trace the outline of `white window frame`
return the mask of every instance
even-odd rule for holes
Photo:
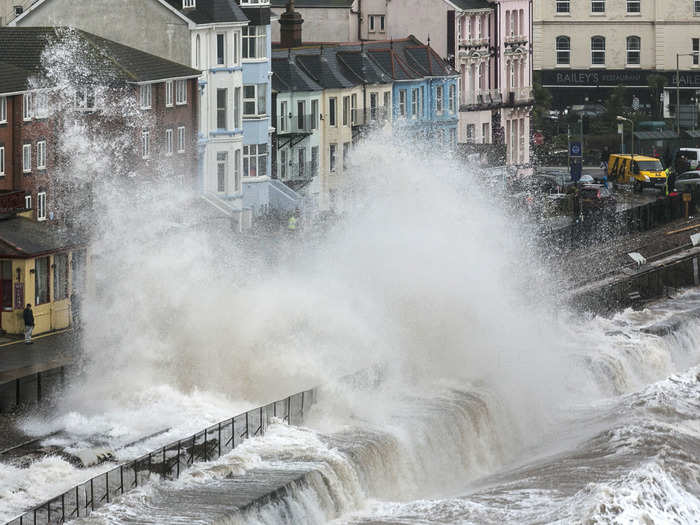
[[[46,192],[37,192],[37,221],[46,221]]]
[[[39,92],[35,94],[34,103],[34,114],[35,118],[39,119],[43,119],[48,118],[49,106],[48,93],[44,92]]]
[[[555,8],[556,14],[560,14],[565,13],[567,14],[570,13],[570,0],[556,0],[556,4]]]
[[[183,80],[175,80],[176,105],[187,105],[187,80],[181,79]]]
[[[33,119],[34,111],[34,97],[33,93],[25,93],[23,96],[23,121],[30,121]]]
[[[626,3],[626,9],[627,13],[636,14],[641,13],[641,0],[627,0]]]
[[[5,96],[0,96],[0,124],[7,123],[7,97]]]
[[[280,101],[279,128],[280,132],[286,132],[287,128],[288,112],[288,101]]]
[[[217,193],[226,193],[227,189],[228,173],[228,152],[224,151],[218,151],[216,154],[216,187]]]
[[[219,32],[215,34],[215,57],[217,66],[226,66],[227,53],[226,50],[226,33]],[[223,54],[220,57],[219,52],[219,36],[222,40],[222,44],[221,49]]]
[[[234,192],[241,192],[241,180],[242,158],[242,151],[240,148],[235,150],[234,155]]]
[[[700,15],[700,0],[694,0],[694,14],[696,15]]]
[[[3,145],[1,146],[0,147],[0,177],[4,177],[6,173],[5,172],[5,146]]]
[[[329,118],[328,122],[330,127],[337,127],[338,123],[337,115],[338,109],[338,97],[329,97]]]
[[[139,105],[142,110],[147,110],[152,108],[152,84],[144,84],[139,86]]]
[[[591,13],[598,14],[600,14],[605,13],[606,9],[605,0],[591,0]]]
[[[369,15],[369,19],[368,32],[372,33],[377,32],[381,33],[385,32],[385,15],[380,15]]]
[[[555,59],[556,65],[561,65],[570,66],[571,60],[571,40],[569,36],[565,35],[560,35],[555,38]],[[566,61],[560,61],[560,53],[562,53],[561,58],[563,58],[565,52],[566,56]],[[562,44],[565,40],[566,44],[566,47],[560,47],[560,41]]]
[[[33,210],[32,203],[32,196],[30,193],[29,195],[25,195],[25,209],[31,210],[32,208]]]
[[[165,130],[165,138],[166,148],[165,155],[170,157],[173,153],[173,128],[169,128]]]
[[[591,66],[604,66],[606,61],[606,38],[600,35],[596,35],[591,37]],[[602,42],[602,47],[595,47],[595,42]],[[599,60],[602,56],[602,61],[596,61],[596,57],[597,55]]]
[[[42,170],[46,170],[46,140],[41,140],[36,142],[37,154],[37,169]]]
[[[195,8],[196,6],[196,0],[183,0],[183,9]]]
[[[329,146],[329,171],[334,173],[337,169],[337,143],[330,143]]]
[[[436,114],[441,115],[443,111],[443,86],[437,85],[435,93],[435,102]]]
[[[165,82],[165,106],[168,107],[173,107],[173,80],[169,80]]]
[[[263,60],[267,58],[267,39],[266,26],[261,26],[249,25],[242,27],[241,35],[242,41],[242,60],[254,61],[255,60]],[[251,57],[251,49],[255,55]]]
[[[177,144],[178,148],[177,152],[181,154],[185,152],[186,148],[186,130],[185,126],[180,126],[177,128],[178,134],[177,138],[178,140]]]
[[[626,65],[638,66],[641,65],[641,37],[635,35],[631,35],[626,38]],[[637,61],[630,61],[631,53],[637,53]],[[638,48],[634,48],[630,47],[630,43],[635,40],[638,44]]]
[[[258,118],[267,114],[267,84],[247,84],[243,86],[243,118]],[[246,113],[246,104],[250,104],[252,102],[254,105],[254,113]],[[246,92],[247,88],[253,88],[254,98],[246,97]],[[261,91],[263,95],[262,101],[265,107],[260,109],[261,96],[260,95]]]
[[[151,152],[150,143],[150,130],[142,130],[141,137],[141,155],[144,160],[150,159],[150,150]]]
[[[418,116],[419,98],[420,88],[411,88],[411,117],[415,120]]]
[[[262,177],[267,175],[267,166],[268,146],[267,142],[259,144],[243,145],[243,162],[244,166],[243,171],[243,177]],[[251,166],[254,159],[255,163],[255,175],[251,175]],[[244,168],[247,163],[248,169]],[[259,151],[262,149],[266,150],[263,152]],[[259,170],[261,166],[263,169]]]
[[[454,113],[456,109],[455,110],[456,98],[456,88],[455,84],[449,84],[448,89],[448,108],[451,113]]]
[[[406,117],[407,89],[399,89],[399,98],[398,111],[399,117]]]
[[[216,130],[224,130],[228,129],[228,88],[216,88]],[[219,107],[219,95],[223,92],[223,107]],[[223,127],[219,126],[221,119],[223,122]]]
[[[23,144],[22,151],[22,169],[23,173],[32,173],[32,144]]]

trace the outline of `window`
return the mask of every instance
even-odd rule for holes
[[[641,41],[640,37],[634,36],[628,36],[627,39],[627,65],[640,65]]]
[[[483,144],[490,143],[490,127],[489,123],[483,123],[482,126],[482,140]]]
[[[303,130],[307,129],[305,121],[305,110],[306,112],[305,105],[305,101],[297,101],[297,130]]]
[[[358,114],[357,116],[358,111],[357,106],[357,94],[352,94],[351,97],[351,120],[352,124],[357,124],[358,120]]]
[[[591,38],[591,61],[593,65],[605,65],[605,38],[601,36],[595,36]]]
[[[56,301],[68,298],[69,293],[68,282],[69,284],[68,274],[69,270],[68,259],[68,255],[64,253],[65,254],[58,254],[54,255],[54,300]]]
[[[241,98],[241,88],[236,86],[234,93],[234,127],[237,129],[241,129],[242,127],[240,106],[241,104],[240,100]]]
[[[176,105],[187,105],[187,80],[176,80]]]
[[[220,33],[216,35],[217,53],[217,60],[216,65],[225,65],[225,34]]]
[[[693,38],[692,41],[692,50],[694,54],[692,56],[693,65],[697,65],[700,63],[699,59],[700,47],[700,38]]]
[[[25,209],[30,210],[32,209],[32,196],[30,195],[25,195]]]
[[[244,116],[258,116],[266,114],[266,84],[257,84],[255,85],[246,85],[243,89],[243,102]]]
[[[7,310],[11,311],[13,307],[13,284],[12,265],[12,261],[8,260],[0,261],[0,295],[2,298],[2,302],[1,306],[3,310]]]
[[[641,5],[640,7],[641,1],[639,0],[627,0],[627,12],[630,13],[640,13],[641,11]]]
[[[442,113],[443,109],[443,87],[441,86],[437,86],[436,89],[436,111],[438,114]]]
[[[42,140],[37,142],[37,169],[46,169],[46,141]]]
[[[240,63],[240,33],[235,32],[233,36],[233,63],[237,65]]]
[[[217,152],[217,192],[222,193],[226,192],[227,172],[228,156],[227,152]]]
[[[76,95],[76,108],[83,110],[93,110],[95,107],[95,94],[94,89],[91,88],[79,89]]]
[[[196,4],[196,0],[183,0],[183,9],[194,8],[195,8]]]
[[[165,134],[166,155],[168,156],[172,155],[173,151],[173,130],[171,129],[166,129]]]
[[[217,129],[224,130],[228,129],[227,126],[227,88],[217,89]]]
[[[195,45],[195,53],[194,62],[195,68],[200,68],[201,62],[201,39],[199,33],[197,36],[196,34]]]
[[[0,176],[5,176],[5,150],[4,146],[0,146]]]
[[[37,93],[35,99],[35,109],[34,113],[36,118],[48,118],[49,108],[48,93]]]
[[[369,15],[369,32],[385,32],[385,15]]]
[[[265,58],[267,54],[266,45],[266,31],[265,26],[246,26],[242,28],[242,37],[243,59],[252,59]]]
[[[570,41],[569,37],[565,36],[558,36],[556,39],[556,61],[557,65],[570,65]]]
[[[49,302],[49,257],[42,257],[35,260],[35,305],[44,304]]]
[[[286,149],[282,149],[281,151],[280,149],[280,163],[279,174],[281,179],[286,179],[287,157],[287,151]]]
[[[466,141],[470,143],[474,142],[475,132],[475,124],[467,124],[466,129]]]
[[[449,111],[453,113],[455,112],[456,91],[456,87],[455,84],[450,84],[448,90],[449,88],[449,94],[448,103]]]
[[[420,92],[418,88],[411,88],[411,114],[412,118],[417,118],[418,114],[419,100],[419,94]]]
[[[695,0],[694,3],[694,12],[696,15],[700,14],[700,0]]]
[[[243,148],[243,177],[252,177],[265,176],[267,167],[267,143],[262,144],[244,145]]]
[[[383,96],[384,100],[383,99],[384,104],[383,109],[385,117],[389,111],[391,107],[391,94],[389,91],[385,91]]]
[[[403,89],[399,90],[399,116],[404,117],[406,116],[406,104],[407,90]]]
[[[178,127],[178,153],[183,153],[185,152],[186,140],[186,131],[184,126],[180,126],[182,127]]]
[[[318,100],[312,100],[311,103],[311,121],[310,125],[311,129],[317,129],[318,117]]]
[[[241,150],[236,148],[234,158],[234,192],[239,192],[241,188],[241,174],[240,170],[241,164]]]
[[[286,101],[282,101],[280,105],[280,113],[279,117],[280,121],[279,126],[281,132],[287,131],[287,123],[288,105]]]
[[[7,121],[7,97],[5,96],[0,96],[0,123],[6,123]]]
[[[142,152],[142,158],[147,160],[150,156],[150,131],[146,130],[142,130],[141,140]]]
[[[556,12],[559,13],[569,13],[570,11],[570,0],[556,0]]]
[[[172,107],[173,105],[173,81],[166,81],[165,84],[165,103],[166,107]]]
[[[32,169],[31,160],[32,152],[32,148],[31,144],[24,144],[23,147],[22,164],[24,173],[31,173]]]
[[[591,5],[591,12],[594,13],[604,13],[605,11],[605,1],[603,0],[592,0]]]
[[[331,97],[329,100],[329,126],[336,126],[337,124],[336,111],[337,113],[337,98]]]
[[[377,109],[378,99],[378,95],[375,91],[374,93],[370,93],[370,120],[375,121],[373,120],[377,120],[378,116],[377,113],[378,113]]]
[[[305,162],[305,158],[306,148],[302,147],[297,150],[298,162],[298,174],[299,178],[304,178],[306,169]]]
[[[41,221],[46,220],[46,192],[37,192],[37,220]]]
[[[350,97],[348,96],[344,96],[343,99],[343,126],[347,126],[350,120]]]
[[[343,143],[343,170],[347,169],[348,163],[348,159],[350,151],[350,142],[347,142]]]
[[[330,144],[329,149],[329,165],[331,173],[336,171],[336,160],[337,144],[332,143],[334,144]]]
[[[27,121],[33,119],[33,94],[28,93],[23,95],[23,120]]]
[[[314,176],[318,175],[319,163],[319,146],[312,146],[311,151],[311,168],[312,172],[311,175]]]
[[[150,109],[152,106],[152,87],[150,84],[140,85],[140,105],[141,109]]]

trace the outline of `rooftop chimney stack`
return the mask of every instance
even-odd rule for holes
[[[302,28],[303,20],[300,14],[294,10],[294,0],[289,0],[286,6],[286,10],[280,17],[280,30],[281,48],[288,48],[301,46],[302,42]]]

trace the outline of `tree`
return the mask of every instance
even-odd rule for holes
[[[618,85],[612,92],[604,104],[606,108],[605,121],[607,131],[612,132],[616,129],[617,119],[618,115],[624,115],[625,106],[624,105],[624,100],[626,92],[626,89],[624,85]]]
[[[534,101],[534,105],[532,115],[535,130],[545,130],[550,123],[548,117],[548,112],[551,108],[552,102],[552,96],[548,89],[544,88],[540,83],[535,82],[533,89]]]
[[[662,103],[661,101],[663,93],[667,80],[665,76],[658,74],[651,74],[648,78],[648,86],[650,91],[652,120],[663,120]]]

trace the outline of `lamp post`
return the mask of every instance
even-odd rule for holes
[[[676,114],[676,130],[680,138],[680,83],[679,60],[679,56],[690,56],[697,57],[700,53],[700,52],[694,52],[690,53],[677,53],[676,56]]]
[[[634,155],[634,122],[630,119],[618,115],[617,118],[616,116],[618,122],[629,122],[631,125],[631,155]]]

